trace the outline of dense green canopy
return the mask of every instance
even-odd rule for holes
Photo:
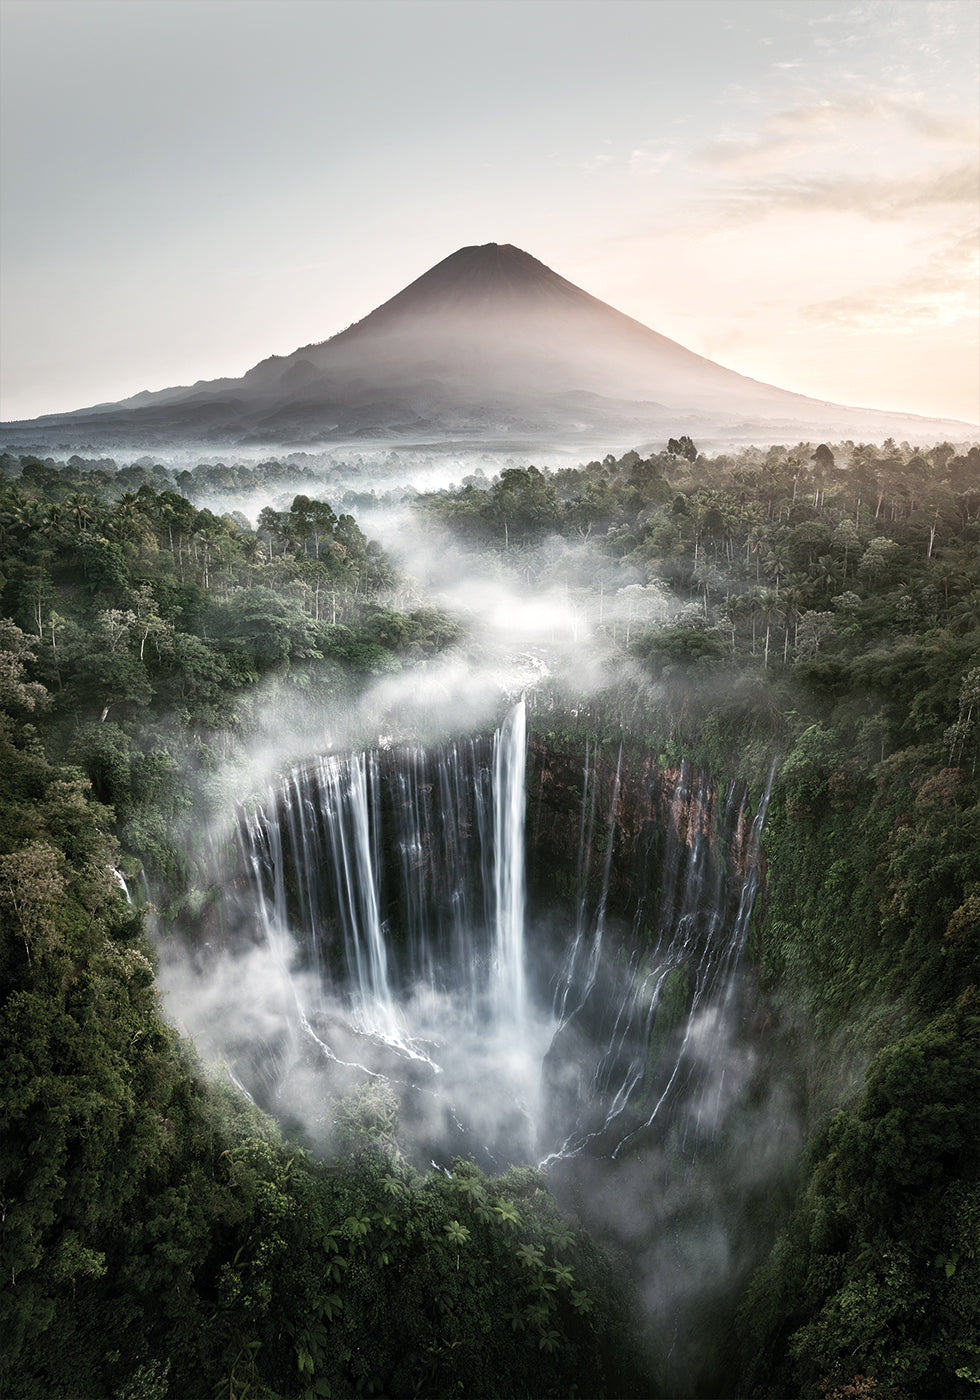
[[[76,458],[64,463],[3,455],[0,485],[0,863],[4,1265],[2,1391],[28,1400],[206,1396],[658,1394],[664,1320],[645,1316],[624,1259],[615,1262],[559,1209],[536,1171],[426,1173],[402,1157],[392,1102],[369,1090],[332,1105],[339,1146],[330,1161],[314,1160],[196,1055],[160,1015],[143,909],[124,898],[115,869],[154,901],[160,925],[195,929],[211,897],[189,833],[225,800],[219,769],[259,728],[258,708],[300,694],[318,715],[358,696],[377,675],[405,670],[461,642],[464,625],[408,588],[311,465],[221,466],[184,472]],[[608,679],[569,710],[564,678],[531,721],[558,742],[617,739],[760,785],[773,757],[779,761],[766,835],[767,890],[754,935],[760,1006],[798,1039],[808,1140],[789,1208],[759,1239],[761,1267],[705,1321],[701,1394],[900,1399],[972,1395],[977,1386],[980,1090],[980,449],[824,443],[706,458],[685,435],[648,458],[636,452],[554,472],[515,466],[418,499],[418,519],[531,589],[558,586],[588,614]],[[192,504],[270,487],[285,496],[249,520]]]

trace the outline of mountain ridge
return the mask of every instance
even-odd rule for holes
[[[375,439],[387,441],[473,437],[488,443],[519,434],[532,440],[615,441],[627,431],[633,442],[679,432],[732,442],[830,437],[944,436],[971,434],[973,424],[834,404],[749,378],[685,347],[596,298],[515,245],[490,243],[459,248],[359,320],[327,339],[260,360],[242,375],[141,392],[125,400],[1,425],[10,443],[33,434],[82,432],[108,443],[127,439],[142,447],[165,442],[309,445]]]

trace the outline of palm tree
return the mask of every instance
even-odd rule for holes
[[[728,623],[730,630],[730,646],[733,656],[736,650],[736,636],[738,620],[746,611],[746,601],[743,595],[729,594],[726,598],[721,614]]]
[[[66,498],[64,504],[66,513],[78,534],[95,522],[97,504],[93,498],[84,492],[76,492]]]
[[[263,543],[257,534],[244,535],[241,546],[244,562],[251,566],[261,566],[264,562]]]
[[[5,533],[18,536],[28,536],[42,527],[44,517],[39,503],[34,498],[24,497],[14,501],[1,518]]]
[[[834,531],[833,538],[834,547],[843,551],[842,576],[846,581],[849,555],[859,552],[861,545],[860,537],[854,523],[848,518],[844,518],[839,522]]]
[[[794,647],[796,639],[796,631],[801,613],[800,609],[805,598],[798,577],[792,576],[784,590],[781,602],[783,614],[784,636],[783,665],[787,665],[790,628],[794,630]]]
[[[130,501],[119,501],[111,518],[112,533],[119,539],[134,542],[146,539],[150,534],[150,528],[138,505]]]
[[[780,606],[779,594],[772,590],[763,590],[757,597],[758,612],[765,622],[764,668],[767,669],[770,646],[771,629],[773,620],[778,613]]]
[[[759,524],[751,526],[746,538],[746,568],[749,568],[750,555],[755,555],[755,583],[760,584],[760,567],[761,559],[767,543],[766,534]]]
[[[842,579],[842,566],[832,555],[824,555],[819,557],[816,563],[813,583],[828,599],[834,594]]]
[[[945,604],[948,608],[950,601],[950,592],[961,593],[966,582],[961,561],[957,559],[948,559],[944,558],[934,561],[930,573],[932,580],[943,589]]]
[[[970,593],[963,597],[952,611],[952,628],[958,632],[968,632],[980,629],[980,589],[974,588]]]
[[[791,550],[784,544],[776,544],[765,557],[764,566],[767,577],[773,578],[777,596],[780,585],[780,579],[788,572],[792,562]]]

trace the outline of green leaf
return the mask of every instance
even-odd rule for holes
[[[543,1248],[527,1244],[523,1244],[517,1247],[517,1256],[525,1266],[532,1268],[541,1266],[543,1259]]]
[[[462,1225],[459,1221],[454,1219],[445,1226],[445,1231],[450,1241],[458,1246],[467,1243],[470,1238],[470,1232],[468,1228]]]

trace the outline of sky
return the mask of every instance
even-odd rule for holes
[[[980,421],[978,224],[980,220],[980,7],[972,0],[318,0],[0,0],[0,418],[10,420],[119,400],[133,393],[244,372],[261,359],[325,339],[362,317],[461,245],[515,243],[585,290],[700,354],[755,378],[834,402]]]

